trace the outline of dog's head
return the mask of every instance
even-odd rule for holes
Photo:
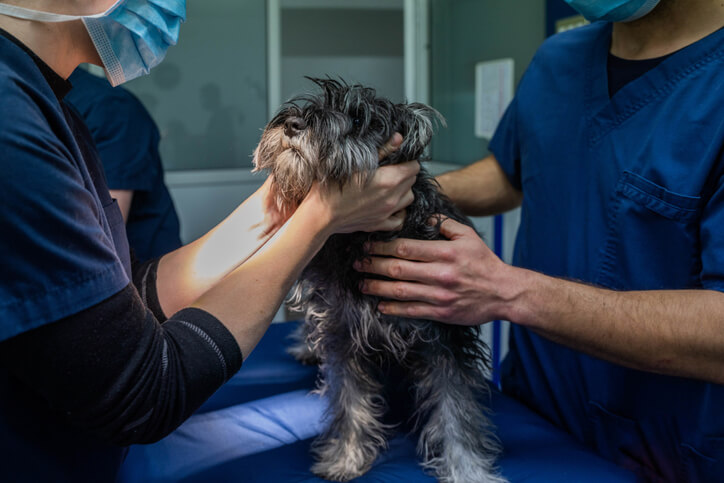
[[[265,170],[271,173],[280,205],[296,206],[305,196],[315,181],[345,183],[354,178],[364,183],[380,164],[394,164],[419,158],[430,141],[436,122],[443,122],[442,116],[433,109],[423,104],[395,104],[388,100],[377,96],[374,89],[330,79],[310,79],[322,89],[320,94],[297,97],[287,102],[267,126],[254,155],[255,170]],[[378,149],[390,139],[394,132],[402,134],[404,139],[400,148],[386,159],[378,161]]]

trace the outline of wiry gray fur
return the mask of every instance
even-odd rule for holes
[[[365,473],[371,466],[394,427],[382,421],[389,408],[386,396],[392,386],[409,384],[414,400],[406,418],[414,420],[420,435],[418,449],[425,466],[442,481],[460,483],[505,481],[495,470],[494,461],[500,450],[482,401],[488,395],[483,372],[489,353],[481,340],[478,327],[450,326],[424,320],[411,320],[381,315],[376,309],[377,299],[361,294],[357,287],[363,277],[352,268],[353,261],[366,257],[363,244],[370,240],[388,240],[400,237],[423,239],[439,239],[439,225],[427,224],[431,216],[438,214],[471,224],[439,191],[432,177],[423,168],[413,188],[415,202],[408,208],[403,230],[395,233],[357,233],[333,236],[305,270],[292,295],[292,303],[307,314],[291,353],[304,363],[320,362],[322,377],[319,388],[330,400],[331,425],[312,447],[318,461],[311,470],[327,480],[346,481]],[[270,171],[277,189],[279,205],[295,206],[303,199],[314,181],[365,182],[378,166],[419,159],[432,136],[435,123],[443,120],[437,112],[423,104],[396,104],[375,95],[375,90],[328,79],[312,79],[322,90],[322,94],[299,97],[286,104],[267,127],[253,159],[257,169]],[[397,131],[405,137],[400,149],[379,163],[377,150]]]

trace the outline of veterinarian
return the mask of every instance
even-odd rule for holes
[[[64,100],[77,109],[90,132],[98,151],[111,195],[117,201],[125,222],[129,245],[138,261],[146,261],[173,251],[181,246],[179,220],[172,200],[164,181],[164,172],[159,151],[160,133],[150,114],[137,97],[121,86],[112,87],[107,79],[99,77],[82,68],[77,68],[69,79],[73,87]]]
[[[490,145],[491,157],[439,178],[443,191],[470,215],[493,215],[523,204],[513,266],[503,264],[471,230],[449,219],[441,225],[446,242],[401,240],[372,246],[374,253],[395,258],[376,257],[359,269],[399,279],[395,281],[367,280],[363,291],[389,299],[378,306],[382,313],[427,318],[453,324],[478,324],[497,319],[511,320],[510,351],[503,365],[503,389],[621,466],[633,470],[646,481],[720,481],[724,472],[724,151],[724,4],[721,0],[567,1],[594,24],[550,37],[535,55]]]
[[[103,65],[112,84],[117,85],[147,72],[162,59],[168,46],[176,41],[185,13],[185,0],[75,0],[17,0],[0,2],[0,207],[0,251],[3,257],[0,287],[0,476],[5,481],[112,481],[125,453],[124,445],[158,440],[175,428],[224,382],[236,372],[262,336],[294,280],[331,233],[361,230],[391,230],[400,228],[419,166],[416,162],[378,170],[369,185],[314,186],[292,216],[274,211],[268,182],[206,236],[161,258],[132,268],[120,209],[110,196],[91,136],[78,115],[62,101],[72,86],[66,79],[81,62]],[[381,150],[381,156],[401,143],[399,134]]]

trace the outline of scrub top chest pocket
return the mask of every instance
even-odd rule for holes
[[[624,171],[609,202],[606,238],[602,246],[596,283],[612,289],[627,290],[683,289],[701,287],[699,275],[701,268],[699,234],[699,223],[702,201],[701,197],[688,196],[673,192],[631,171]]]

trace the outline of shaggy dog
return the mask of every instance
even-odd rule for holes
[[[319,362],[321,367],[320,392],[328,395],[331,426],[312,445],[317,461],[311,471],[328,480],[347,481],[369,470],[394,426],[384,420],[397,396],[408,399],[403,417],[419,432],[418,450],[426,467],[445,483],[504,482],[493,467],[499,448],[481,400],[487,392],[484,374],[489,352],[481,340],[478,327],[445,325],[425,320],[412,320],[382,315],[375,309],[379,300],[362,294],[358,288],[363,276],[353,269],[353,261],[366,258],[365,242],[376,240],[389,240],[399,237],[422,239],[438,239],[441,216],[472,225],[440,192],[433,178],[422,169],[413,188],[415,201],[408,209],[401,232],[340,234],[332,236],[305,270],[292,295],[293,306],[307,314],[291,353],[304,363]],[[254,156],[255,169],[271,172],[280,207],[294,208],[305,197],[313,182],[366,182],[378,166],[419,159],[430,141],[436,121],[443,120],[435,110],[423,104],[395,104],[376,95],[374,90],[329,79],[310,79],[322,89],[321,94],[298,97],[285,104],[265,130]],[[399,149],[380,162],[377,151],[396,131],[405,137]],[[438,216],[438,224],[428,223],[432,216]]]

